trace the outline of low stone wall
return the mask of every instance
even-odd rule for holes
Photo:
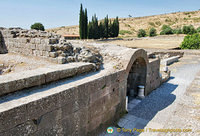
[[[52,33],[48,33],[44,31],[30,30],[26,30],[19,28],[0,28],[1,38],[0,36],[1,42],[0,48],[2,51],[1,53],[6,53],[6,49],[9,52],[13,52],[22,54],[26,55],[37,56],[45,58],[47,58],[49,61],[57,63],[62,64],[70,62],[89,62],[94,63],[98,65],[100,65],[101,61],[101,55],[97,53],[83,47],[76,47],[71,44],[71,43],[67,42],[64,38],[59,35],[54,34]]]
[[[89,135],[93,136],[98,134],[103,129],[104,129],[115,121],[125,112],[126,92],[126,86],[125,71],[119,71],[112,74],[107,75],[88,80],[84,80],[79,82],[75,82],[77,86],[71,86],[66,84],[61,87],[56,87],[48,89],[48,91],[41,92],[40,95],[34,93],[29,96],[23,94],[24,99],[20,97],[14,101],[4,103],[0,105],[0,135],[8,136],[9,135],[32,135],[36,136],[47,135],[79,135],[84,136]]]
[[[40,68],[35,70],[31,70],[18,73],[8,74],[9,75],[0,76],[0,96],[22,90],[22,89],[38,86],[62,79],[71,77],[76,76],[83,73],[89,72],[95,69],[95,68],[94,64],[88,63],[75,63],[77,64],[71,65],[66,64],[57,66],[53,66],[46,68]]]
[[[157,88],[161,85],[162,77],[160,77],[160,59],[158,58],[154,59],[150,59],[149,62],[147,73],[146,89],[146,95],[150,94],[153,90]]]

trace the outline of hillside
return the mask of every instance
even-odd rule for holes
[[[162,25],[167,24],[165,25],[169,25],[173,28],[177,28],[181,27],[185,25],[194,25],[195,29],[196,28],[200,26],[200,11],[194,11],[190,12],[179,12],[167,14],[158,15],[141,17],[131,18],[121,18],[119,19],[120,25],[120,37],[131,37],[136,36],[138,30],[140,29],[144,29],[148,31],[151,27],[155,27],[156,28],[158,32],[160,32]],[[62,27],[49,29],[45,31],[52,32],[62,35],[67,34],[77,34],[79,33],[79,29],[78,26],[64,26]]]

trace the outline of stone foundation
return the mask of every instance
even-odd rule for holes
[[[44,31],[30,30],[26,30],[19,28],[0,28],[0,53],[5,53],[10,52],[19,53],[24,55],[37,56],[45,58],[52,62],[62,64],[72,62],[89,62],[94,63],[98,66],[102,63],[101,55],[86,48],[82,47],[76,47],[71,44],[71,43],[67,42],[64,38],[59,35],[54,34],[52,33],[48,33]]]

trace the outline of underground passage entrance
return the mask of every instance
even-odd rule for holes
[[[129,74],[127,80],[127,94],[128,102],[129,102],[133,99],[137,98],[141,98],[141,96],[145,94],[146,77],[147,73],[147,65],[145,61],[142,57],[140,57],[136,59],[133,64],[129,72]]]

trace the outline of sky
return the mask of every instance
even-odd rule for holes
[[[200,0],[0,0],[0,27],[20,27],[24,28],[29,29],[32,24],[36,22],[40,22],[47,28],[51,28],[65,26],[78,25],[79,20],[79,16],[80,4],[82,3],[84,8],[87,8],[89,20],[95,12],[99,19],[103,19],[108,13],[109,18],[120,17],[128,17],[128,15],[135,17],[154,15],[182,11],[190,11],[199,10]]]

